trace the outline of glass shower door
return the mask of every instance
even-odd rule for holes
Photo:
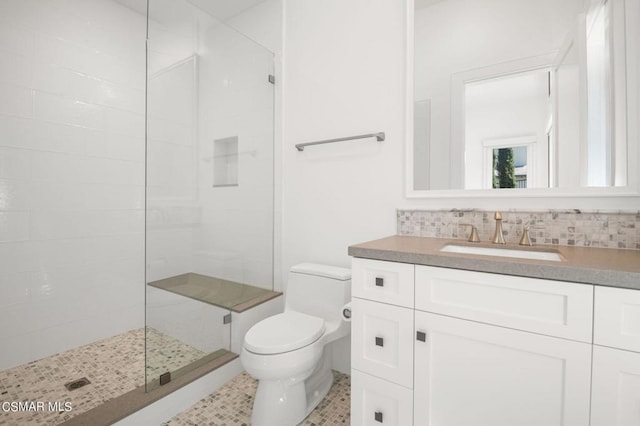
[[[148,14],[147,71],[146,290],[146,358],[147,390],[152,389],[213,360],[225,360],[237,356],[239,348],[232,346],[233,318],[252,305],[273,296],[273,86],[268,76],[273,74],[273,53],[186,1],[150,0]]]

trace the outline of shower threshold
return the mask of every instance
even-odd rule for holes
[[[59,426],[109,425],[121,420],[207,374],[238,358],[237,354],[224,350],[220,350],[198,361],[195,369],[193,364],[185,367],[188,371],[165,385],[147,392],[146,387],[142,386],[106,402],[93,409],[74,417]]]
[[[147,285],[190,298],[239,313],[245,311],[281,295],[281,293],[241,283],[194,273],[189,273],[151,282]]]

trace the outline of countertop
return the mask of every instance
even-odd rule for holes
[[[489,243],[470,243],[462,240],[404,236],[393,236],[351,246],[347,250],[350,256],[379,260],[425,265],[502,274],[564,281],[640,290],[640,250],[562,246],[541,246],[525,247],[511,244],[503,245],[496,245]],[[443,252],[439,251],[447,244],[464,245],[495,248],[499,247],[519,250],[550,251],[559,253],[562,257],[563,261],[548,261]]]

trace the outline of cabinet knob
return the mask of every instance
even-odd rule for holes
[[[384,278],[382,277],[376,277],[375,280],[375,285],[381,287],[385,286],[384,285]]]
[[[376,422],[383,423],[383,413],[379,411],[376,411],[374,414],[374,419]]]
[[[381,337],[375,337],[375,345],[378,346],[383,347],[384,345],[384,339]]]
[[[417,331],[416,336],[417,341],[426,342],[426,333],[421,331]]]

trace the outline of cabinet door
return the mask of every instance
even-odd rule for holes
[[[412,424],[412,402],[413,394],[411,390],[390,382],[374,377],[356,370],[352,370],[351,383],[351,395],[352,399],[351,416],[351,424],[359,426],[408,426]]]
[[[640,353],[626,351],[609,348],[594,346],[593,353],[593,388],[592,395],[591,426],[640,426]]]
[[[591,345],[577,342],[416,311],[415,322],[417,340],[415,345],[414,421],[417,426],[584,426],[589,424]]]
[[[352,368],[401,385],[408,388],[412,388],[413,380],[413,311],[409,309],[353,298],[352,305]]]

